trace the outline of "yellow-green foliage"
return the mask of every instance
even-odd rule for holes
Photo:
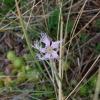
[[[8,70],[10,67],[11,70],[8,76],[8,74],[6,75],[5,73],[1,72],[0,73],[0,85],[1,89],[3,87],[12,87],[14,83],[15,84],[19,84],[22,83],[26,81],[32,82],[36,82],[40,80],[39,79],[40,74],[36,68],[32,68],[26,64],[25,59],[24,61],[24,57],[17,56],[14,51],[8,51],[7,56],[7,58],[10,62]],[[10,77],[13,76],[14,76],[14,78]]]

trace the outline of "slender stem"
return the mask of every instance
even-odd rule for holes
[[[58,100],[62,100],[62,95],[63,97],[62,92],[62,81],[61,83],[62,77],[62,59],[61,61],[62,55],[62,42],[60,44],[60,54],[59,67],[59,76],[60,80],[58,82],[58,89],[59,87],[58,94]],[[61,23],[60,30],[60,40],[61,42],[63,38],[63,24],[62,11],[62,3],[61,5],[61,9],[60,7],[61,16],[60,14],[61,18],[61,22],[60,25]]]
[[[30,41],[28,37],[25,25],[22,17],[21,14],[18,4],[18,2],[19,1],[15,0],[17,12],[18,12],[18,16],[22,29],[24,35],[26,40],[27,45],[29,49],[32,56],[34,57],[33,52],[31,48]]]
[[[95,91],[95,92],[93,100],[99,100],[98,97],[99,97],[100,89],[100,65],[99,67],[97,80]]]

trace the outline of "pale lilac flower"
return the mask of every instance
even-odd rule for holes
[[[37,54],[37,57],[41,60],[45,60],[54,59],[58,59],[59,57],[59,55],[57,54],[59,50],[59,46],[61,41],[59,41],[53,42],[52,39],[47,36],[46,33],[41,33],[40,41],[35,41],[35,43],[33,47],[37,49],[38,51],[39,49],[40,54]],[[42,44],[44,43],[44,48]]]

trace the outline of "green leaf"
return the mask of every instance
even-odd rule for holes
[[[2,0],[1,3],[3,3],[2,9],[0,9],[0,17],[2,17],[3,16],[11,10],[14,10],[15,8],[15,0]]]
[[[80,41],[82,42],[86,42],[88,39],[88,35],[87,35],[83,33],[80,35]]]
[[[71,19],[69,19],[68,24],[66,23],[67,30],[65,30],[69,33],[70,33],[73,27],[74,23],[75,22]]]
[[[95,24],[97,28],[100,28],[100,19],[97,19]]]
[[[16,55],[14,51],[8,51],[7,54],[7,59],[13,62],[16,58]]]
[[[100,52],[100,44],[99,42],[96,46],[96,50],[99,54]]]
[[[12,62],[14,66],[14,67],[19,68],[24,65],[24,62],[23,58],[19,57],[15,57],[17,58]]]
[[[10,7],[11,6],[13,6],[15,2],[15,0],[4,0],[4,4],[5,4]]]
[[[51,33],[52,30],[54,32],[55,31],[56,33],[58,25],[59,13],[59,9],[56,9],[50,16],[48,22],[48,27]]]
[[[35,70],[31,70],[27,72],[27,79],[30,81],[34,81],[35,82],[39,80],[40,78],[39,79],[40,73],[37,71],[39,70],[33,69]]]
[[[88,86],[86,85],[82,86],[80,86],[80,92],[79,90],[80,94],[80,95],[85,96],[87,96],[89,91]]]

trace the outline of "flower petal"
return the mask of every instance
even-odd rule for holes
[[[56,51],[53,51],[52,54],[52,58],[57,59],[58,57],[58,55]]]
[[[47,53],[44,55],[44,59],[47,60],[45,59],[50,59],[51,58],[51,54]]]
[[[50,38],[45,34],[47,33],[41,33],[41,40],[40,41],[44,43],[46,46],[50,46]]]
[[[61,41],[55,41],[57,42],[52,42],[51,47],[55,49],[55,48],[58,49]]]
[[[40,54],[36,54],[36,58],[39,59],[41,59],[41,55]]]
[[[39,50],[41,53],[45,53],[46,49],[47,48],[41,48]]]
[[[33,46],[34,48],[39,50],[41,46],[40,47],[40,42],[39,41],[35,41]]]

